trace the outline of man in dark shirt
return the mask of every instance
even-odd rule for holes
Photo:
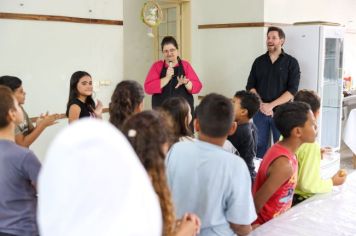
[[[273,122],[273,108],[292,100],[294,95],[298,90],[300,78],[300,69],[297,60],[283,51],[282,47],[285,40],[285,35],[281,28],[275,27],[269,27],[268,29],[266,42],[268,50],[267,52],[256,59],[253,64],[251,70],[246,87],[247,90],[259,95],[262,101],[259,112],[255,115],[253,119],[258,131],[257,157],[262,158],[269,147],[270,134],[272,129],[274,143],[279,139],[280,134]]]

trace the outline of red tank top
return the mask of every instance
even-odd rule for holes
[[[287,149],[278,143],[276,143],[268,150],[264,157],[262,161],[256,178],[253,187],[253,196],[266,181],[269,167],[274,160],[281,156],[284,156],[288,158],[292,166],[293,170],[293,174],[291,178],[281,185],[265,204],[262,208],[258,214],[258,218],[254,223],[262,224],[279,215],[287,210],[291,207],[294,191],[296,187],[297,181],[297,177],[298,163],[295,154],[291,152]]]

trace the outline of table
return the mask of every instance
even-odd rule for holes
[[[356,171],[353,171],[347,178],[346,182],[341,186],[334,187],[332,192],[325,194],[316,195],[310,198],[290,209],[286,212],[254,230],[249,236],[320,236],[356,236]]]
[[[353,167],[356,168],[356,125],[356,109],[354,109],[350,111],[344,130],[344,135],[343,139],[345,144],[350,148],[353,153]]]

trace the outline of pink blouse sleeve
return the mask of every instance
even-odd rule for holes
[[[189,79],[192,83],[192,91],[191,89],[190,93],[193,94],[199,93],[202,88],[202,84],[199,79],[197,75],[192,67],[189,63],[189,62],[182,60],[183,65],[185,73],[186,78]]]
[[[162,61],[156,61],[151,67],[146,77],[144,84],[144,89],[147,94],[154,94],[161,93],[162,91],[160,83],[160,75],[162,67]]]

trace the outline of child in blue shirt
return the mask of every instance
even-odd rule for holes
[[[256,214],[251,192],[251,180],[249,172],[245,163],[241,158],[237,158],[234,154],[224,151],[222,147],[229,133],[233,132],[236,127],[234,120],[234,111],[230,100],[221,95],[215,94],[208,94],[201,102],[196,111],[196,118],[194,122],[195,129],[198,133],[198,140],[195,142],[179,142],[172,147],[166,159],[168,181],[176,208],[177,216],[180,217],[186,212],[194,212],[200,217],[202,223],[200,236],[227,235],[247,235],[251,230],[251,223],[256,218]]]

